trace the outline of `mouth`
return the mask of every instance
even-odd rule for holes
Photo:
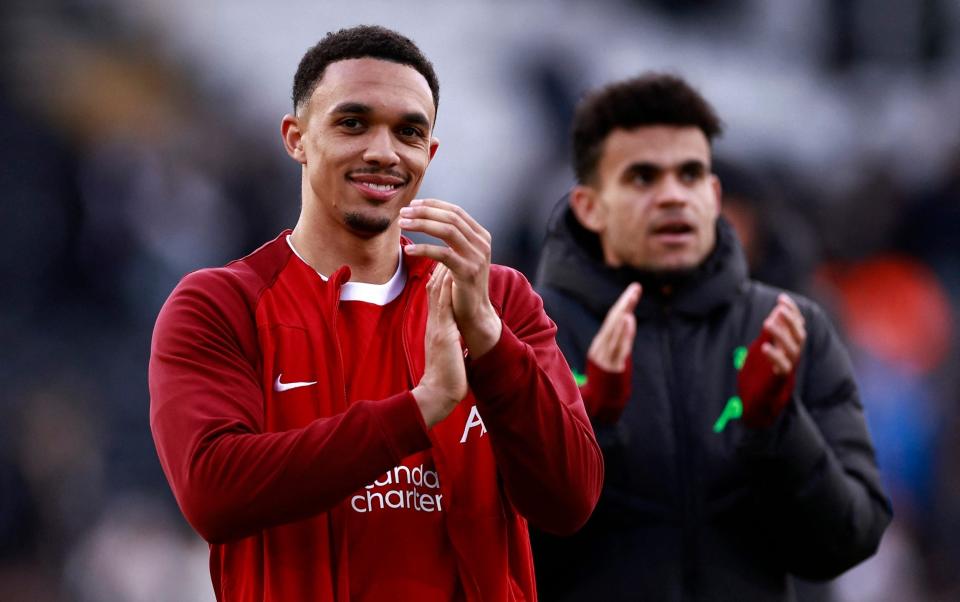
[[[384,202],[389,200],[395,196],[407,183],[405,179],[394,175],[380,174],[360,174],[348,174],[346,177],[347,181],[363,195],[366,199],[378,202]]]
[[[658,224],[651,229],[651,233],[654,238],[666,244],[681,244],[685,243],[695,235],[696,230],[690,223],[682,220],[671,220]]]

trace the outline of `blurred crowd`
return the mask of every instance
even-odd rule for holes
[[[153,321],[167,294],[186,272],[242,256],[294,223],[299,207],[299,172],[277,144],[265,144],[262,128],[235,106],[235,85],[184,59],[186,53],[122,2],[45,0],[0,8],[0,380],[0,600],[121,602],[211,600],[206,547],[181,518],[161,472],[149,432],[146,372]],[[866,79],[881,105],[885,68],[893,80],[928,81],[954,100],[952,112],[900,115],[902,122],[934,130],[939,144],[902,148],[916,140],[861,132],[860,153],[826,168],[796,148],[769,153],[769,143],[742,137],[718,149],[724,210],[745,243],[752,271],[758,278],[812,296],[830,309],[850,348],[887,490],[893,495],[895,518],[877,556],[813,596],[844,602],[960,599],[960,378],[957,372],[960,295],[960,121],[956,114],[960,84],[960,12],[947,0],[826,0],[812,3],[826,27],[818,29],[814,84],[849,86]],[[518,40],[502,86],[522,88],[510,119],[537,123],[522,135],[541,139],[527,152],[504,140],[519,167],[494,184],[505,201],[485,213],[473,199],[463,203],[494,231],[495,260],[532,274],[548,213],[571,183],[566,137],[572,105],[599,75],[576,50]],[[611,22],[655,20],[679,39],[743,29],[760,3],[734,0],[667,2],[608,2]],[[440,122],[471,118],[457,112],[455,91],[441,103]],[[447,55],[438,64],[441,81],[461,82]],[[635,61],[634,72],[661,66],[654,55]],[[471,11],[509,11],[508,4],[482,3]],[[314,38],[354,20],[315,26]],[[420,42],[430,36],[383,19]],[[427,180],[435,195],[449,190],[446,180]],[[727,118],[732,137],[743,120]],[[299,53],[282,68],[292,75]],[[473,49],[463,48],[464,64],[471,64]]]

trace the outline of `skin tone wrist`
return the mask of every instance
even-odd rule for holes
[[[414,397],[421,412],[421,414],[428,429],[431,428],[446,417],[450,413],[444,409],[449,405],[448,396],[421,381],[412,391]]]
[[[472,327],[460,331],[472,358],[479,358],[495,346],[499,340],[502,333],[502,322],[491,306],[488,312],[484,312],[484,316],[475,320],[471,321]]]

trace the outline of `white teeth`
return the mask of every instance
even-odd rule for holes
[[[387,184],[363,183],[367,187],[379,191],[389,191],[397,189],[397,185]]]

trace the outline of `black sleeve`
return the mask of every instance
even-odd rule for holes
[[[768,519],[787,572],[809,579],[829,579],[838,575],[874,554],[884,531],[892,517],[891,504],[882,489],[874,451],[848,354],[823,312],[813,304],[804,304],[808,338],[794,396],[783,416],[770,428],[745,433],[743,452],[755,466],[762,481]]]

